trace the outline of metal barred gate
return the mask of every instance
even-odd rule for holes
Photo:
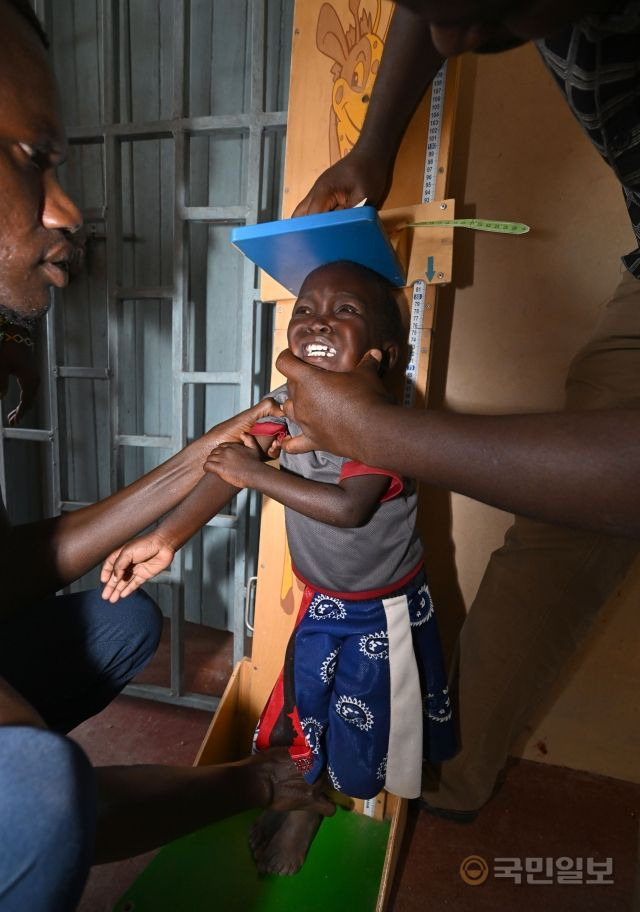
[[[92,503],[146,472],[215,423],[250,405],[263,391],[269,365],[271,312],[260,303],[255,269],[228,245],[229,227],[277,217],[281,198],[293,0],[39,0],[34,4],[48,31],[70,142],[69,162],[61,169],[61,181],[83,210],[88,237],[86,270],[57,299],[37,337],[42,381],[38,405],[15,430],[3,422],[0,479],[12,518],[21,523]],[[233,631],[235,662],[244,652],[244,604],[255,561],[258,515],[256,498],[243,492],[178,554],[171,569],[148,588],[171,621],[170,686],[135,685],[130,692],[207,709],[216,705],[213,697],[184,692],[184,620]],[[95,571],[72,588],[84,588],[97,582]]]

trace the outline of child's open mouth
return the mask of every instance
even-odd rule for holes
[[[323,358],[333,358],[336,354],[335,348],[318,342],[310,342],[303,347],[303,351],[306,357]]]

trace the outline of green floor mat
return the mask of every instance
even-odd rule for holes
[[[334,817],[324,821],[300,872],[293,876],[258,875],[248,848],[247,838],[250,827],[259,812],[247,812],[203,829],[164,847],[114,907],[114,912],[285,912],[298,909],[307,912],[336,912],[345,908],[353,912],[373,912],[376,904],[390,827],[389,821],[379,822],[354,813],[338,809]]]

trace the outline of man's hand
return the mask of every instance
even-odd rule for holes
[[[358,141],[351,152],[320,175],[308,195],[299,203],[292,215],[297,216],[353,206],[366,198],[368,203],[377,207],[382,205],[389,191],[396,157],[402,138],[414,112],[443,62],[443,57],[433,46],[431,39],[430,16],[424,9],[427,3],[396,3],[385,43],[385,48]]]
[[[312,785],[308,784],[291,759],[287,748],[273,748],[253,756],[242,762],[253,766],[261,780],[260,806],[283,812],[299,809],[316,812],[329,817],[335,813],[335,806],[323,792],[324,784],[322,778]]]
[[[294,356],[288,349],[278,356],[276,366],[287,378],[290,398],[283,405],[284,413],[302,427],[303,434],[294,438],[284,438],[282,448],[289,453],[301,453],[316,449],[367,461],[363,455],[369,438],[376,440],[376,432],[371,413],[380,406],[389,404],[391,397],[378,376],[379,364],[383,354],[378,350],[371,350],[363,358],[354,371],[340,373],[325,370],[306,364]]]
[[[16,425],[33,403],[39,383],[39,377],[32,348],[24,344],[11,341],[0,342],[0,399],[7,393],[10,375],[16,376],[20,390],[20,398],[17,407],[8,414],[9,425]],[[25,333],[21,328],[7,325],[5,331],[13,333]]]
[[[171,565],[176,550],[156,532],[132,540],[106,558],[100,576],[101,581],[104,585],[102,598],[113,603],[128,596],[144,583]]]
[[[259,419],[267,417],[282,417],[283,412],[279,404],[271,398],[265,398],[254,406],[217,425],[209,431],[201,438],[202,442],[208,445],[208,452],[223,443],[243,443],[243,436],[249,435],[252,428]]]
[[[349,153],[322,173],[318,178],[307,195],[298,205],[293,213],[293,217],[352,207],[366,199],[367,204],[380,207],[384,201],[390,188],[393,170],[393,161],[386,163],[382,161],[380,151],[376,155],[370,156],[360,151],[357,145]]]
[[[242,434],[242,443],[223,443],[216,447],[209,455],[204,465],[204,470],[217,475],[224,481],[238,488],[253,487],[257,473],[263,468],[262,463],[263,454],[255,440],[250,434]]]

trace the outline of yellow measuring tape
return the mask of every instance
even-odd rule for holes
[[[416,222],[402,226],[402,228],[441,227],[460,227],[474,230],[516,235],[526,234],[530,231],[530,227],[524,223],[489,220],[470,218],[454,218],[450,219],[433,220]]]

